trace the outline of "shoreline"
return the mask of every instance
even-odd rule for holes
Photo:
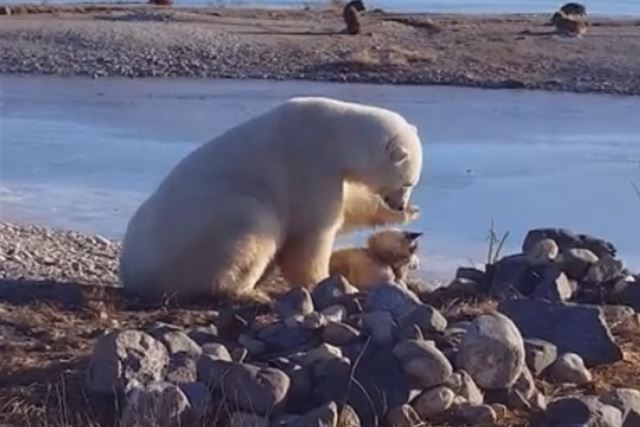
[[[439,85],[498,89],[505,88],[638,96],[640,89],[640,19],[591,17],[589,33],[581,39],[558,36],[547,23],[548,16],[537,14],[393,14],[368,12],[363,18],[363,34],[356,36],[340,34],[343,24],[339,11],[327,9],[280,9],[210,8],[84,5],[80,6],[48,6],[47,13],[20,13],[0,17],[0,74],[139,78],[150,77],[256,79],[414,85]]]

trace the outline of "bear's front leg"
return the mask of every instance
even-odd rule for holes
[[[308,287],[316,284],[329,276],[329,263],[333,248],[336,230],[327,230],[319,232],[310,232],[308,236],[292,241],[286,242],[284,246],[281,250],[277,258],[282,275],[288,283],[292,285]]]
[[[410,205],[403,211],[393,209],[388,206],[381,197],[373,193],[364,186],[357,184],[346,183],[344,192],[343,215],[342,223],[339,232],[341,234],[345,234],[361,228],[370,228],[393,224],[404,224],[412,221],[418,218],[419,214],[419,210],[416,206]]]

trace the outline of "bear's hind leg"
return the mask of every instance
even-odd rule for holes
[[[294,241],[286,242],[278,255],[277,259],[282,275],[290,285],[299,286],[309,286],[314,285],[329,276],[329,264],[335,237],[335,229],[328,232],[319,232]]]

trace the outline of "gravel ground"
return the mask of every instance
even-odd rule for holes
[[[549,16],[531,15],[473,16],[465,15],[395,15],[369,12],[363,19],[363,34],[358,36],[340,34],[344,24],[336,10],[176,9],[120,6],[96,8],[79,7],[32,8],[0,18],[0,73],[32,73],[66,75],[149,77],[156,76],[301,79],[360,82],[433,84],[449,84],[484,87],[523,88],[639,95],[640,91],[640,22],[633,20],[593,19],[587,35],[581,39],[559,36],[548,24]]]

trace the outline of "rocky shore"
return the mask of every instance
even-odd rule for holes
[[[640,279],[617,259],[613,243],[560,229],[532,229],[524,239],[521,252],[496,259],[482,269],[460,268],[448,287],[423,293],[418,286],[388,283],[362,294],[341,277],[331,277],[310,290],[290,289],[273,279],[264,285],[276,301],[271,307],[239,307],[213,301],[186,307],[169,301],[157,306],[145,305],[121,294],[116,273],[119,245],[98,236],[4,223],[0,224],[0,351],[0,425],[129,426],[339,427],[378,426],[401,427],[464,425],[551,427],[565,425],[636,426],[640,417]]]
[[[520,88],[639,95],[640,88],[640,21],[631,19],[590,18],[589,30],[582,39],[558,35],[548,23],[551,16],[527,15],[474,16],[468,15],[400,15],[374,11],[364,13],[362,20],[362,34],[354,36],[343,34],[344,25],[339,9],[269,10],[211,8],[198,9],[139,6],[39,6],[19,7],[3,6],[0,17],[0,73],[50,74],[72,76],[113,77],[205,77],[295,79],[406,84],[439,84],[497,88]]]

